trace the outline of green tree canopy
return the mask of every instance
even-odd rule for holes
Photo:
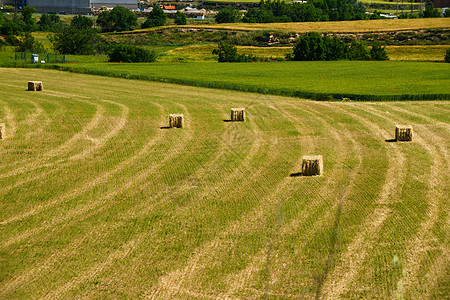
[[[185,14],[179,11],[177,11],[177,13],[175,15],[174,19],[174,23],[178,25],[186,25],[187,23],[187,19]]]
[[[42,14],[39,21],[38,20],[37,25],[39,25],[39,30],[44,31],[54,31],[55,29],[54,27],[62,24],[59,16],[55,14]]]
[[[90,55],[91,55],[96,53],[101,46],[102,45],[102,41],[98,33],[94,29],[90,28],[78,28],[75,26],[62,26],[57,29],[55,33],[49,36],[49,39],[53,45],[53,48],[57,51],[62,54]]]
[[[110,11],[103,11],[99,16],[97,20],[97,24],[101,27],[103,32],[120,31],[128,31],[133,29],[137,27],[137,16],[132,12],[128,9],[122,6],[116,6]]]
[[[22,10],[22,16],[21,18],[22,20],[25,24],[24,31],[33,31],[35,28],[35,23],[36,23],[34,18],[32,18],[32,14],[36,12],[36,9],[33,7],[29,6],[25,6]]]
[[[218,23],[234,23],[239,21],[241,17],[239,10],[232,8],[234,7],[228,6],[219,11],[214,20]]]
[[[92,20],[85,16],[78,15],[74,17],[71,22],[71,26],[82,29],[85,29],[92,28],[93,24],[93,22]]]
[[[164,26],[166,22],[167,18],[167,17],[163,10],[159,5],[155,5],[152,10],[149,14],[148,17],[141,27],[144,28],[148,28],[160,26]]]

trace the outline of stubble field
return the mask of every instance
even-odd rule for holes
[[[450,104],[446,101],[356,103],[352,102],[317,102],[300,99],[32,69],[0,69],[0,123],[5,123],[8,137],[0,143],[0,299],[109,298],[194,299],[224,298],[325,299],[373,298],[441,299],[449,295],[449,174]],[[319,154],[324,156],[324,175],[317,177],[297,176],[301,169],[301,156]],[[415,135],[412,143],[391,142],[396,124],[413,125]],[[186,126],[182,129],[167,129],[169,113],[184,113]],[[228,122],[231,107],[245,107],[247,114],[246,123]],[[45,92],[27,92],[25,86],[28,80],[43,80]]]

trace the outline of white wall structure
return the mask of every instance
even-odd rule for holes
[[[103,6],[109,7],[122,6],[131,9],[137,9],[138,7],[138,0],[91,0],[91,6],[94,8],[99,8]]]
[[[137,9],[138,5],[138,0],[27,0],[27,5],[31,6],[36,8],[37,12],[41,13],[56,12],[56,13],[64,11],[65,13],[72,14],[85,14],[90,13],[92,9],[98,8],[102,6],[111,7],[119,6],[123,6],[130,9]]]

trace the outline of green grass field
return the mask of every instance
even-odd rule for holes
[[[122,64],[118,63],[100,64],[61,64],[58,68],[65,70],[117,77],[162,81],[192,85],[266,93],[308,97],[331,95],[335,98],[349,97],[355,100],[406,99],[449,99],[450,65],[442,63],[402,62],[382,62],[338,61],[336,62],[288,62],[266,63],[196,63]]]
[[[420,102],[316,102],[293,98],[86,75],[36,69],[11,69],[0,69],[0,123],[6,124],[6,139],[0,141],[0,295],[1,299],[69,298],[234,299],[445,299],[449,294],[449,177],[450,103],[446,101]],[[324,174],[318,177],[295,176],[301,171],[301,156],[323,154]],[[414,142],[385,142],[393,138],[395,124],[408,124],[414,127]],[[166,129],[169,113],[184,113],[186,126],[182,129]],[[248,121],[242,123],[228,122],[231,107],[245,107]],[[43,80],[44,92],[26,92],[27,80]]]

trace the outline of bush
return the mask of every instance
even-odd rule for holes
[[[159,7],[159,5],[155,5],[152,10],[149,14],[147,19],[146,20],[141,26],[143,28],[148,28],[160,26],[164,26],[166,22],[167,18],[167,17],[162,8]]]
[[[450,49],[449,47],[446,51],[446,54],[444,59],[446,63],[450,63]]]
[[[259,59],[255,56],[248,55],[242,54],[238,54],[236,45],[230,44],[225,42],[221,42],[218,44],[218,48],[213,50],[211,54],[217,55],[219,56],[218,61],[221,62],[245,62],[258,61]]]
[[[385,47],[381,47],[378,43],[375,43],[372,47],[370,53],[371,60],[380,61],[385,60],[389,60],[389,58],[385,50]]]
[[[178,25],[186,25],[187,23],[187,19],[185,14],[179,11],[177,11],[177,13],[175,15],[174,19],[174,23]]]
[[[214,20],[218,23],[235,23],[239,21],[241,17],[239,10],[232,8],[234,7],[228,6],[219,11]]]
[[[142,62],[152,62],[156,60],[156,54],[152,51],[141,48],[140,47],[128,44],[117,44],[119,45],[112,46],[110,51],[108,54],[110,62],[127,62],[131,63]]]

